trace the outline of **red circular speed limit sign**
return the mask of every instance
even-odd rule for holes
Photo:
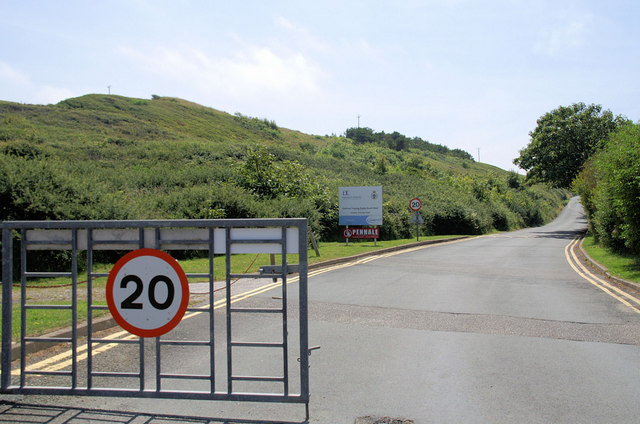
[[[418,198],[413,198],[410,202],[410,209],[413,211],[419,211],[421,208],[422,207],[422,203],[420,199]]]
[[[107,304],[111,313],[118,324],[123,328],[133,334],[143,337],[157,337],[170,331],[180,322],[186,311],[189,300],[189,287],[186,275],[176,260],[166,253],[155,249],[138,249],[127,254],[118,260],[109,274],[106,289]]]

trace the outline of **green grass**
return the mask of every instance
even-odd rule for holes
[[[308,263],[313,264],[333,259],[347,257],[392,247],[399,246],[415,242],[414,238],[385,241],[376,241],[371,240],[351,241],[348,246],[343,242],[318,242],[320,256],[316,256],[315,252],[312,248],[308,252]],[[232,273],[256,273],[260,267],[271,263],[271,258],[269,254],[260,254],[258,255],[233,255],[231,261]],[[207,272],[208,266],[208,258],[180,261],[181,267],[187,272]],[[225,271],[224,256],[214,258],[214,280],[220,281],[225,279]],[[434,236],[420,237],[420,241],[451,238],[456,236]],[[298,263],[298,255],[290,255],[288,259],[289,263]],[[281,255],[275,255],[275,264],[279,264],[281,260]]]
[[[347,257],[382,249],[403,245],[416,242],[415,238],[384,241],[377,241],[377,246],[373,240],[351,241],[348,246],[343,242],[323,242],[319,243],[320,257],[316,257],[313,250],[309,250],[309,264],[320,262],[332,259]],[[420,241],[443,239],[457,237],[452,235],[450,236],[420,236]]]
[[[618,254],[596,243],[593,236],[587,236],[583,242],[583,246],[591,258],[605,267],[613,275],[632,282],[640,283],[640,258]]]
[[[320,257],[311,248],[308,252],[308,263],[312,264],[333,259],[347,257],[416,242],[415,238],[389,241],[377,241],[369,240],[351,241],[348,246],[343,242],[319,242]],[[29,282],[27,294],[27,305],[70,305],[70,280],[61,278]],[[27,326],[26,331],[28,336],[38,336],[70,325],[72,321],[71,310],[52,310],[30,309],[27,312]],[[271,258],[269,254],[260,254],[256,255],[244,254],[231,256],[232,273],[256,273],[260,267],[271,263]],[[20,336],[21,321],[20,310],[16,303],[20,296],[20,290],[17,286],[13,290],[14,307],[12,314],[12,333],[14,341]],[[179,261],[182,268],[188,273],[199,273],[208,271],[208,258]],[[106,277],[93,279],[93,301],[95,305],[107,305],[103,295],[106,285]],[[78,287],[78,317],[81,322],[87,315],[86,287],[82,280]],[[220,281],[225,279],[225,256],[214,257],[214,280]],[[94,268],[95,272],[108,272],[113,265],[107,264],[96,264]],[[431,236],[420,238],[420,241],[451,238],[455,236]],[[288,259],[289,263],[298,263],[298,255],[289,255]],[[94,311],[94,317],[106,315],[108,311]],[[275,255],[275,263],[279,264],[281,260],[281,255]],[[201,280],[193,279],[190,282],[196,282]]]
[[[72,322],[72,315],[71,310],[61,310],[27,309],[26,332],[26,336],[39,336],[50,332],[56,329],[70,326]],[[19,341],[21,326],[21,322],[20,309],[16,307],[12,311],[12,337],[14,342]],[[78,301],[78,316],[80,321],[84,321],[83,317],[87,317],[87,305],[86,301]],[[106,315],[109,311],[94,311],[93,316],[95,318]],[[47,305],[71,305],[67,302],[54,301],[56,302],[47,302]],[[106,302],[99,302],[100,305],[106,305]]]

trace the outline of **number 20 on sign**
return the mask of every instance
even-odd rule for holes
[[[107,304],[112,315],[117,323],[128,332],[143,337],[158,337],[170,331],[180,322],[186,311],[189,300],[189,287],[186,275],[176,260],[166,253],[155,249],[138,249],[127,254],[118,260],[109,274],[106,289]]]

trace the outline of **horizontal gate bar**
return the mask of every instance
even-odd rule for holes
[[[261,308],[263,309],[257,308],[231,308],[230,307],[229,312],[234,313],[284,313],[284,310],[280,308]]]
[[[173,399],[200,400],[237,401],[250,402],[259,402],[306,403],[309,398],[298,394],[281,395],[275,394],[263,394],[236,392],[231,393],[223,392],[217,392],[213,393],[201,391],[169,391],[145,390],[141,391],[136,389],[117,388],[94,388],[90,389],[82,388],[77,388],[66,390],[62,393],[55,388],[33,386],[29,387],[21,388],[11,386],[3,393],[12,394],[55,395],[63,394],[67,395],[80,396],[135,397]]]
[[[28,278],[72,278],[73,274],[68,272],[25,272],[24,275]]]
[[[281,343],[261,342],[231,342],[231,346],[234,347],[264,347],[283,348],[285,344]]]
[[[164,379],[184,379],[205,380],[210,380],[212,376],[208,375],[184,374],[166,374],[160,373],[160,377]]]
[[[142,242],[147,246],[161,246],[167,250],[209,250],[209,228],[214,228],[214,251],[217,255],[226,253],[226,246],[224,228],[231,228],[232,248],[231,253],[281,253],[280,245],[287,244],[287,254],[298,253],[298,230],[303,220],[306,227],[306,219],[294,218],[279,220],[262,219],[242,220],[234,220],[120,221],[10,221],[2,224],[3,228],[11,229],[24,228],[28,229],[26,246],[28,250],[71,250],[73,242],[72,230],[77,231],[77,250],[87,250],[89,242],[93,250],[133,250]],[[281,227],[286,227],[286,240],[282,239]],[[89,229],[92,233],[91,241],[87,235]],[[156,235],[156,230],[160,230],[160,237]],[[239,225],[234,229],[233,221]],[[139,239],[142,231],[143,240]],[[190,240],[185,245],[184,240]]]
[[[139,378],[141,375],[141,373],[121,372],[93,372],[90,374],[94,377],[118,377]]]
[[[266,382],[284,382],[285,378],[284,377],[274,376],[232,376],[232,379],[236,381],[245,381]]]

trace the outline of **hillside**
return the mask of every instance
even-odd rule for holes
[[[339,239],[338,214],[338,186],[383,185],[384,223],[381,230],[383,238],[410,237],[414,230],[409,224],[408,201],[414,197],[422,198],[424,222],[421,234],[475,234],[541,224],[555,215],[565,199],[565,193],[542,186],[527,186],[519,175],[476,162],[465,152],[414,140],[405,147],[392,149],[380,143],[355,141],[347,137],[310,135],[279,127],[273,121],[226,113],[178,99],[154,96],[151,100],[102,95],[88,95],[45,106],[0,102],[0,220],[285,217],[308,217],[317,237],[326,240]]]

